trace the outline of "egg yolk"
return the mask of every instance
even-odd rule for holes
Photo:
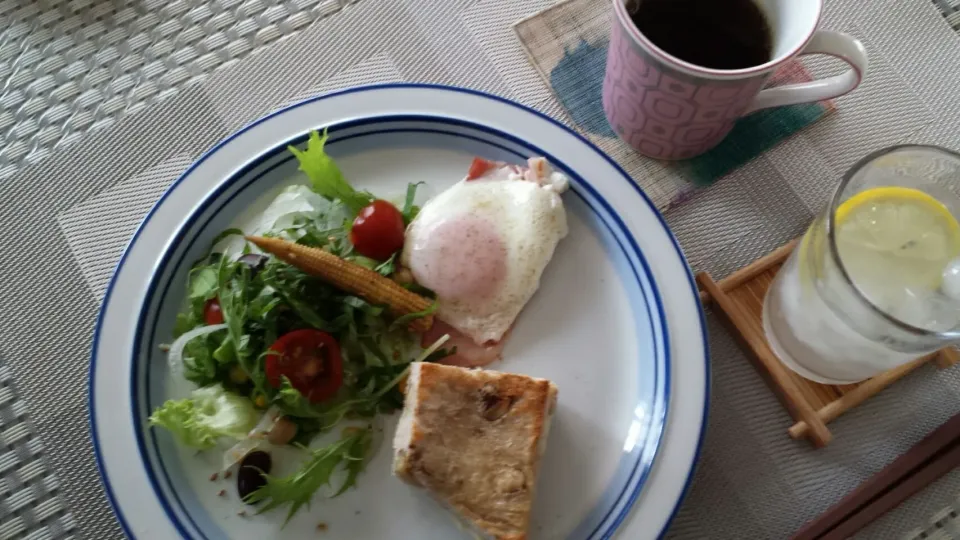
[[[482,217],[470,215],[460,215],[436,222],[414,242],[410,259],[411,270],[419,283],[432,290],[441,298],[445,300],[472,304],[482,302],[495,296],[506,276],[507,270],[505,245],[494,223]]]

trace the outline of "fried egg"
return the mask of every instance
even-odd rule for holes
[[[475,160],[468,177],[427,202],[407,229],[401,261],[419,284],[435,292],[438,300],[438,318],[479,345],[491,345],[501,341],[523,308],[538,289],[542,273],[552,257],[557,244],[568,232],[565,210],[560,195],[568,187],[568,179],[560,173],[553,172],[543,158],[533,158],[527,168]]]

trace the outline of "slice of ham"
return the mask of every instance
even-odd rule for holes
[[[551,188],[560,193],[566,190],[569,180],[561,174],[555,172],[544,157],[533,157],[528,159],[526,167],[499,161],[492,161],[481,158],[474,157],[464,181],[489,180],[512,180],[533,182],[543,187]]]
[[[502,350],[510,331],[498,342],[489,342],[482,345],[476,344],[472,339],[440,320],[435,320],[431,329],[422,335],[421,346],[428,347],[444,335],[449,334],[450,338],[443,346],[444,350],[456,347],[456,353],[442,359],[440,363],[462,367],[479,367],[487,365],[501,358]]]

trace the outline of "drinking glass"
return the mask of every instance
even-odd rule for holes
[[[804,378],[827,384],[847,384],[861,381],[960,340],[960,227],[957,220],[960,210],[960,154],[933,146],[905,145],[880,150],[862,159],[845,175],[827,207],[818,215],[771,285],[764,300],[763,326],[770,347],[783,363]]]

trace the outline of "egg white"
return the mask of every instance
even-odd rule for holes
[[[501,340],[520,312],[538,289],[541,276],[559,242],[568,232],[566,214],[559,191],[567,187],[565,183],[542,186],[534,182],[493,177],[493,178],[459,182],[426,203],[407,229],[401,263],[408,268],[417,269],[417,258],[426,256],[414,248],[440,222],[465,215],[482,217],[494,225],[505,249],[506,273],[497,292],[481,301],[438,297],[438,317],[479,344]],[[425,279],[414,270],[414,276],[422,286],[432,289],[441,288]],[[429,261],[433,264],[470,265],[471,260]]]

